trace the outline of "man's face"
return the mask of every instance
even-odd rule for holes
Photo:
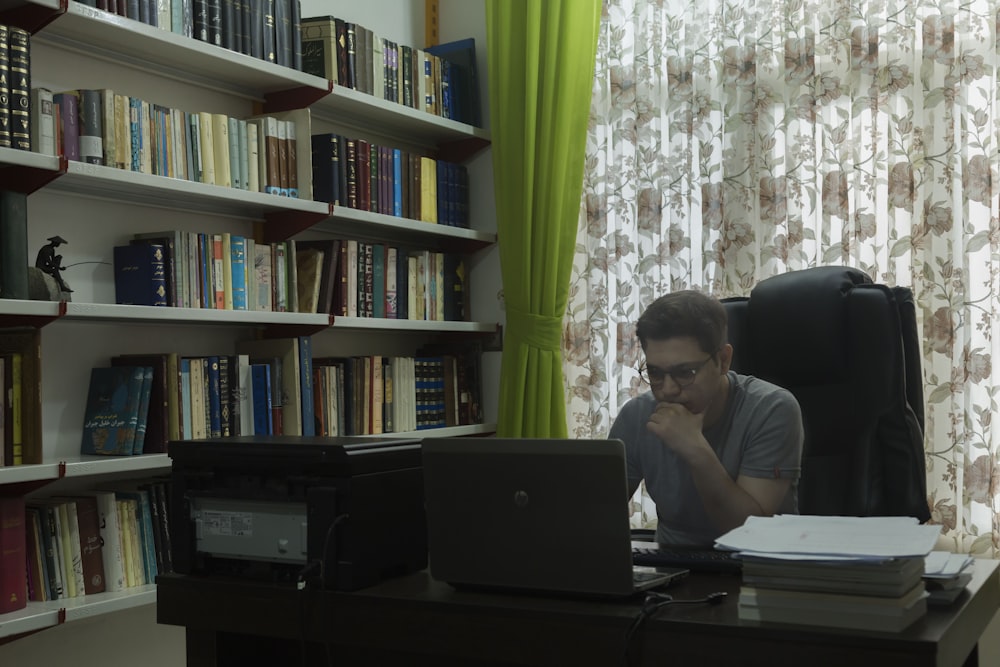
[[[677,337],[663,340],[647,340],[645,352],[645,362],[651,383],[651,389],[657,401],[680,404],[695,414],[703,413],[725,398],[726,384],[723,379],[728,371],[732,355],[732,348],[727,344],[715,355],[704,352],[693,337]]]

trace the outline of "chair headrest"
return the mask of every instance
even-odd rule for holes
[[[747,317],[747,342],[756,360],[766,359],[769,378],[787,386],[846,381],[849,372],[848,339],[851,313],[848,302],[855,287],[873,283],[866,273],[850,267],[818,267],[781,274],[761,281],[751,292]]]

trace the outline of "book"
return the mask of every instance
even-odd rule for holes
[[[136,453],[166,453],[167,443],[170,438],[169,432],[170,410],[169,402],[170,394],[168,387],[169,378],[167,354],[126,354],[114,356],[110,360],[111,366],[141,366],[150,368],[151,374],[148,396],[143,446],[141,451]]]
[[[117,592],[125,589],[126,585],[124,566],[124,557],[119,525],[115,494],[110,491],[92,491],[86,494],[93,498],[97,511],[98,525],[101,543],[101,555],[104,574],[105,590],[109,592]]]
[[[97,499],[91,496],[80,496],[70,499],[70,503],[75,507],[75,513],[77,521],[77,531],[81,557],[83,592],[88,595],[106,591],[103,550],[103,538],[100,530],[101,514],[98,507]]]
[[[297,247],[297,270],[298,308],[299,312],[308,313],[324,312],[318,309],[320,298],[325,259],[324,252],[314,247]]]
[[[116,455],[132,455],[142,388],[145,376],[144,366],[113,366],[92,368],[84,418],[81,454]]]
[[[28,218],[27,207],[27,194],[6,190],[0,190],[0,298],[13,299],[29,299],[28,280],[28,241],[27,222]]]
[[[0,23],[0,147],[12,147],[11,130],[11,111],[9,102],[10,92],[9,47],[9,29],[6,23]]]
[[[0,614],[25,608],[28,600],[26,566],[26,540],[25,505],[23,497],[19,496],[0,497]]]
[[[251,363],[273,359],[278,359],[281,376],[280,383],[275,385],[274,371],[271,374],[272,388],[276,390],[273,395],[280,398],[281,433],[285,435],[303,435],[302,426],[302,404],[301,363],[298,338],[279,338],[237,342],[237,353],[250,355]]]
[[[9,48],[8,63],[10,78],[10,111],[11,145],[14,149],[32,151],[30,127],[31,117],[31,82],[30,33],[21,27],[9,25]]]
[[[167,306],[166,267],[163,245],[149,243],[119,246],[113,249],[116,304],[156,306]]]
[[[79,137],[80,161],[89,164],[104,165],[104,160],[103,133],[104,134],[102,101],[100,91],[95,89],[80,89],[78,93],[79,103]]]
[[[338,264],[341,253],[341,242],[338,238],[328,240],[303,240],[297,241],[297,250],[300,254],[306,251],[312,250],[320,253],[320,267],[318,291],[316,295],[316,307],[311,312],[340,314],[333,311],[334,299],[337,290]],[[303,282],[301,275],[303,263],[301,257],[298,265],[300,269],[300,289]]]
[[[31,131],[31,140],[34,151],[46,155],[57,155],[56,136],[53,95],[53,91],[47,88],[36,87],[32,89],[31,108],[32,112]],[[0,127],[0,146],[2,144],[3,131]],[[0,118],[2,118],[2,111],[0,111]]]
[[[745,620],[854,629],[879,632],[900,632],[925,615],[927,606],[925,590],[922,581],[905,594],[895,598],[769,589],[746,586],[740,587],[738,614],[740,620]]]

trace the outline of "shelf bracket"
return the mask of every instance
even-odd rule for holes
[[[279,211],[265,214],[265,224],[263,230],[263,241],[268,243],[286,240],[298,233],[307,229],[328,218],[332,215],[333,205],[329,204],[326,213],[317,213],[294,211]]]
[[[66,156],[59,156],[59,165],[57,170],[44,169],[20,165],[10,165],[0,167],[0,182],[4,183],[5,189],[23,193],[29,195],[67,172],[68,164]]]
[[[305,336],[311,336],[325,330],[333,325],[334,316],[330,313],[327,323],[322,325],[307,325],[303,324],[291,325],[269,325],[262,330],[261,336],[266,339],[285,338]]]
[[[491,143],[489,140],[477,137],[470,138],[444,143],[439,146],[437,153],[438,159],[456,163],[463,163],[481,151],[488,147]]]
[[[292,110],[306,108],[331,93],[333,89],[333,82],[328,80],[326,89],[304,86],[265,94],[265,99],[263,107],[263,113],[275,113]]]

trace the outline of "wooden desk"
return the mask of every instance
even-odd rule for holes
[[[523,595],[491,594],[457,591],[420,571],[352,594],[193,576],[167,575],[158,578],[158,622],[186,627],[188,667],[260,664],[289,665],[564,665],[606,667],[622,666],[626,632],[641,606],[638,600],[602,602]],[[978,665],[977,641],[1000,606],[1000,562],[978,560],[970,586],[951,607],[930,607],[927,616],[901,633],[876,633],[739,621],[737,611],[738,576],[695,574],[668,591],[677,599],[698,598],[717,590],[730,594],[723,604],[667,606],[647,621],[633,639],[630,665],[737,665],[771,667],[775,665],[913,667],[952,667]]]

